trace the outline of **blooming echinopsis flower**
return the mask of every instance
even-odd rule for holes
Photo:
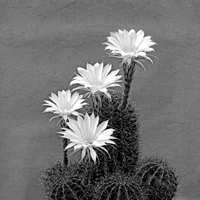
[[[128,65],[133,61],[144,68],[145,69],[143,65],[140,61],[137,60],[142,59],[147,59],[153,62],[152,60],[147,53],[147,52],[154,51],[154,50],[151,46],[157,44],[151,40],[151,36],[145,36],[144,38],[144,33],[141,29],[136,33],[134,29],[133,29],[129,31],[129,32],[125,30],[124,31],[120,30],[117,31],[119,32],[110,32],[111,36],[107,37],[108,41],[108,42],[102,44],[106,44],[107,46],[104,50],[108,49],[112,52],[108,54],[109,56],[118,58],[122,59],[122,63],[127,63]]]
[[[105,143],[116,144],[110,139],[117,139],[114,137],[110,135],[113,133],[114,129],[108,128],[110,129],[106,129],[106,128],[108,124],[108,120],[103,122],[102,123],[98,125],[99,121],[99,116],[95,117],[94,113],[93,112],[90,116],[86,113],[84,117],[79,116],[78,115],[77,120],[71,119],[70,118],[68,123],[67,121],[66,123],[70,129],[66,128],[62,129],[65,130],[58,133],[64,134],[60,137],[66,138],[70,140],[70,143],[66,146],[65,150],[70,149],[68,148],[74,147],[74,152],[82,149],[81,156],[81,161],[80,159],[81,162],[86,155],[89,159],[92,158],[95,163],[96,161],[97,155],[95,150],[93,149],[97,148],[98,150],[102,149],[108,153],[108,152],[103,146],[107,144]]]
[[[52,93],[51,92],[51,97],[49,97],[52,101],[45,100],[43,105],[50,106],[43,111],[44,112],[52,112],[57,115],[53,117],[49,120],[51,121],[53,118],[61,116],[59,117],[61,117],[66,121],[70,115],[80,116],[79,115],[79,114],[76,110],[80,109],[84,106],[82,105],[86,105],[88,103],[83,103],[84,101],[84,99],[82,99],[82,95],[78,95],[80,94],[77,92],[75,92],[72,96],[70,90],[64,91],[63,89],[62,91],[58,91],[58,97],[56,94]]]
[[[70,83],[70,85],[74,84],[78,84],[82,85],[74,89],[74,90],[81,89],[88,91],[85,96],[89,95],[89,97],[92,93],[93,95],[99,92],[105,93],[109,98],[111,98],[110,94],[108,92],[108,88],[117,86],[121,86],[116,82],[120,82],[120,80],[118,80],[122,77],[120,75],[116,76],[117,74],[120,70],[115,70],[110,73],[109,73],[111,69],[111,64],[107,64],[104,68],[103,65],[103,63],[97,63],[93,66],[87,62],[86,69],[78,67],[78,71],[80,75],[78,75],[75,77],[73,79]]]

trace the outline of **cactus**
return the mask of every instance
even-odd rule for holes
[[[68,159],[67,150],[65,150],[65,149],[68,144],[69,140],[65,138],[63,138],[63,162],[66,167],[68,164]],[[66,123],[64,119],[61,117],[60,118],[60,125],[61,129],[64,128],[69,128]]]
[[[130,174],[125,174],[119,171],[118,171],[109,176],[108,176],[101,180],[99,184],[98,183],[95,189],[95,194],[93,199],[91,200],[142,200],[146,199],[146,192],[144,188],[143,188],[138,184],[136,179]]]
[[[88,200],[92,198],[92,196],[90,196],[94,193],[92,191],[94,187],[93,186],[90,182],[90,176],[95,176],[91,174],[93,165],[90,163],[75,163],[69,167],[68,167],[63,163],[59,161],[60,162],[53,163],[51,164],[44,170],[40,179],[40,183],[44,189],[45,197],[48,200]]]
[[[170,167],[165,160],[154,157],[149,157],[144,159],[143,159],[138,162],[136,170],[136,178],[140,181],[140,185],[141,184],[147,188],[149,192],[148,197],[149,200],[170,200],[174,197],[176,192],[177,192],[178,180],[178,176],[175,174],[175,170]]]
[[[108,99],[105,95],[101,95],[101,103],[102,105],[100,109],[100,113],[95,113],[96,115],[100,115],[100,122],[107,120],[109,120],[108,127],[114,129],[113,136],[119,139],[115,141],[116,145],[111,146],[111,145],[105,146],[111,156],[111,160],[107,155],[102,155],[102,152],[98,153],[98,157],[100,158],[100,163],[104,163],[104,167],[100,164],[100,168],[104,168],[106,164],[109,169],[107,170],[111,173],[115,171],[118,167],[125,172],[128,172],[130,168],[133,170],[138,160],[140,151],[139,144],[139,127],[138,114],[133,103],[129,102],[126,108],[122,111],[118,109],[118,107],[122,100],[122,94],[116,91],[114,92],[110,92],[112,99]],[[88,104],[91,105],[85,108],[88,113],[94,112],[93,108],[91,103]]]

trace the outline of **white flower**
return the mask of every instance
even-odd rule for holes
[[[69,122],[66,122],[70,129],[66,128],[62,128],[65,130],[61,132],[58,133],[64,134],[60,137],[66,138],[70,140],[70,142],[65,149],[66,150],[72,147],[74,147],[74,151],[76,151],[82,149],[82,154],[80,162],[81,161],[82,161],[86,154],[91,156],[95,163],[97,155],[94,149],[95,148],[99,148],[99,150],[102,149],[108,153],[108,152],[103,146],[107,143],[115,144],[114,142],[109,139],[117,139],[114,137],[110,135],[113,133],[114,129],[106,129],[108,122],[108,120],[103,122],[102,123],[98,125],[99,121],[99,116],[95,117],[93,112],[90,116],[86,113],[86,114],[83,119],[81,116],[77,116],[77,120],[71,119],[69,119]]]
[[[78,84],[82,85],[74,89],[74,90],[81,89],[88,91],[86,95],[94,94],[98,92],[102,92],[106,94],[110,99],[111,97],[109,93],[107,88],[118,86],[121,86],[116,82],[120,82],[121,75],[117,76],[115,75],[121,70],[115,70],[108,74],[110,72],[111,68],[111,64],[107,64],[104,68],[103,65],[103,63],[97,63],[92,66],[93,65],[87,63],[86,67],[87,69],[82,68],[78,67],[78,71],[80,75],[78,75],[75,77],[73,79],[70,83],[70,85],[74,84]]]
[[[82,95],[79,95],[78,92],[75,92],[72,96],[70,90],[64,91],[63,89],[62,91],[58,91],[58,97],[56,94],[52,93],[51,92],[51,97],[49,97],[52,101],[45,100],[43,105],[50,106],[43,111],[44,112],[52,112],[58,115],[51,118],[50,121],[54,118],[59,116],[63,117],[65,121],[68,119],[68,116],[73,115],[79,116],[79,114],[76,110],[80,109],[84,106],[82,105],[86,105],[88,103],[83,103],[84,101],[84,99],[82,99]]]
[[[147,55],[147,52],[154,51],[154,49],[150,46],[157,44],[151,40],[151,36],[148,36],[144,37],[144,33],[141,29],[136,33],[134,29],[133,29],[129,31],[129,32],[125,30],[124,31],[120,30],[117,31],[119,32],[110,32],[111,36],[107,37],[108,41],[108,42],[102,44],[106,44],[108,46],[104,49],[106,50],[107,49],[111,50],[111,54],[107,54],[112,57],[116,57],[122,59],[122,63],[126,63],[130,64],[133,60],[140,66],[141,66],[145,69],[142,63],[137,60],[142,58],[150,60],[152,62],[151,58]]]

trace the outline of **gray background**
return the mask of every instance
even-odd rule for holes
[[[50,92],[56,93],[60,90],[69,88],[68,84],[74,76],[77,66],[85,66],[87,62],[92,63],[105,61],[104,63],[112,62],[114,70],[119,64],[112,59],[103,57],[105,46],[101,44],[106,41],[110,31],[116,31],[120,29],[127,29],[144,30],[145,35],[151,35],[156,44],[155,49],[155,54],[160,60],[154,60],[153,66],[149,62],[145,62],[147,73],[138,67],[135,74],[131,94],[141,114],[141,132],[143,151],[143,155],[157,155],[166,158],[172,166],[176,167],[181,179],[181,186],[178,199],[200,199],[200,84],[199,37],[200,9],[199,0],[119,0],[106,0],[102,1],[88,0],[81,1],[63,0],[1,0],[0,7],[0,137],[0,200],[40,200],[43,196],[37,179],[45,166],[53,159],[62,158],[62,141],[56,133],[60,129],[56,126],[57,120],[48,122],[52,114],[42,114],[44,107],[42,106],[43,100],[48,99]]]

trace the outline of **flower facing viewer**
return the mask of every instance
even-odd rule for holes
[[[137,60],[142,59],[147,59],[151,61],[152,62],[151,58],[148,56],[147,52],[154,51],[154,50],[151,46],[157,44],[151,40],[151,36],[145,36],[144,38],[144,33],[141,29],[137,32],[133,29],[129,31],[129,32],[125,30],[124,31],[120,30],[117,31],[119,32],[110,32],[111,36],[107,37],[108,41],[108,42],[102,44],[106,44],[107,46],[104,50],[109,49],[112,53],[108,54],[109,56],[118,58],[122,59],[122,63],[127,63],[128,65],[133,61],[145,69],[143,65],[140,61]]]
[[[92,95],[96,94],[100,92],[104,93],[110,98],[111,98],[110,94],[108,92],[108,88],[117,86],[121,86],[116,82],[120,82],[121,75],[116,76],[118,75],[116,74],[120,71],[119,70],[115,70],[110,73],[109,73],[111,69],[111,64],[107,64],[104,68],[103,63],[97,63],[92,66],[93,65],[87,63],[86,68],[86,69],[78,67],[78,71],[80,75],[78,75],[75,77],[73,79],[70,83],[70,85],[76,84],[80,84],[81,86],[74,88],[74,90],[81,89],[88,91],[85,95]]]
[[[80,94],[77,92],[76,92],[72,95],[70,91],[71,90],[64,91],[63,89],[62,91],[58,91],[58,97],[56,94],[52,93],[51,92],[51,97],[49,97],[52,101],[45,100],[43,105],[50,106],[43,111],[46,112],[52,112],[57,115],[53,117],[49,120],[51,121],[51,120],[56,117],[60,117],[60,116],[66,121],[70,115],[73,115],[78,116],[79,114],[77,111],[77,110],[82,108],[84,104],[85,105],[88,103],[83,103],[84,101],[84,99],[82,99],[82,95],[78,95]]]
[[[68,123],[67,121],[66,123],[70,129],[66,128],[62,129],[65,130],[58,133],[64,134],[60,137],[66,138],[70,140],[70,142],[65,149],[66,150],[72,147],[74,147],[74,151],[78,151],[78,150],[82,149],[81,158],[81,162],[85,156],[87,156],[92,158],[95,163],[97,155],[94,149],[96,148],[100,150],[101,149],[102,149],[108,153],[108,152],[103,146],[107,144],[105,143],[116,144],[110,139],[117,139],[114,137],[110,135],[113,133],[114,129],[106,129],[108,122],[108,120],[103,122],[102,123],[98,125],[99,121],[99,116],[95,117],[94,113],[93,113],[89,116],[86,112],[86,114],[83,119],[81,116],[77,116],[77,120],[71,119],[70,118]]]

